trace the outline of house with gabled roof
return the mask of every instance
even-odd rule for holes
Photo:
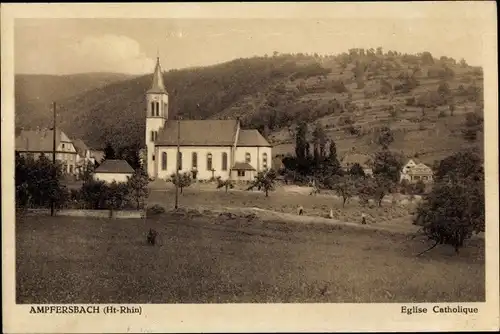
[[[95,180],[103,181],[108,183],[112,183],[114,181],[118,183],[127,182],[130,177],[132,177],[134,170],[125,160],[113,159],[109,159],[103,161],[95,171],[93,175]]]
[[[413,158],[408,161],[403,167],[400,173],[400,182],[406,180],[410,183],[416,183],[420,181],[427,183],[433,183],[433,172],[431,168],[423,163],[417,159]]]
[[[252,180],[257,173],[271,168],[272,150],[271,146],[265,138],[255,129],[242,129],[239,120],[170,120],[168,111],[169,103],[168,95],[163,80],[163,76],[159,60],[157,59],[151,87],[146,93],[146,131],[145,138],[147,171],[150,178],[168,179],[177,169],[182,173],[191,173],[194,179],[203,180],[208,180],[216,178],[238,180]]]
[[[53,129],[44,129],[28,130],[22,129],[15,138],[15,150],[17,155],[38,159],[42,154],[52,160],[54,133]],[[63,172],[74,175],[77,173],[77,152],[72,140],[60,129],[56,129],[55,134],[55,150],[56,160],[62,163],[63,167]]]

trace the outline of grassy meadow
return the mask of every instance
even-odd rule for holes
[[[365,230],[344,226],[302,224],[281,220],[265,221],[255,217],[241,216],[230,217],[207,213],[169,212],[146,219],[127,219],[123,220],[32,216],[18,217],[16,224],[16,295],[18,303],[237,303],[248,302],[271,303],[310,302],[462,302],[484,301],[485,296],[484,244],[482,240],[471,240],[458,256],[450,247],[439,247],[418,257],[414,256],[429,247],[428,243],[418,239],[408,240],[407,234],[384,231]],[[157,246],[146,245],[146,234],[150,227],[160,232]],[[185,207],[188,196],[183,196],[181,202]],[[279,199],[277,195],[264,200]]]

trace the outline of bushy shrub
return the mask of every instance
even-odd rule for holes
[[[153,205],[148,207],[146,211],[146,215],[148,216],[152,216],[162,214],[166,212],[165,208],[160,205],[156,204]]]

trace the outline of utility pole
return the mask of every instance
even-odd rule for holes
[[[180,160],[179,162],[180,154],[180,121],[181,117],[179,115],[177,118],[177,147],[176,168],[176,179],[175,186],[176,184],[175,199],[175,209],[178,209],[178,199],[179,181],[180,183],[179,176],[179,172]]]
[[[53,162],[52,171],[52,177],[54,184],[56,180],[56,104],[57,103],[53,102],[53,133],[52,154],[52,164]],[[53,195],[51,198],[51,216],[55,216],[55,201]]]

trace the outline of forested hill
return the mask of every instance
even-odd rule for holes
[[[83,74],[59,75],[42,75],[20,74],[15,76],[15,97],[16,119],[16,125],[24,126],[37,125],[43,125],[47,122],[47,118],[51,115],[51,105],[53,101],[62,101],[69,98],[107,85],[111,83],[132,78],[134,76],[117,73],[81,73]]]
[[[427,51],[413,56],[392,51],[352,49],[345,53],[333,56],[276,54],[272,56],[238,59],[214,66],[170,71],[163,76],[170,95],[170,116],[181,114],[185,118],[241,118],[245,127],[258,127],[275,143],[277,153],[289,152],[294,126],[301,120],[311,124],[320,122],[327,131],[328,136],[337,140],[341,151],[355,146],[362,151],[373,150],[373,137],[378,127],[389,126],[394,129],[396,143],[409,141],[415,150],[410,154],[422,154],[427,145],[415,144],[420,139],[427,140],[429,150],[444,152],[455,149],[471,141],[464,141],[460,134],[467,113],[474,112],[482,114],[482,69],[447,57],[435,58]],[[151,83],[151,75],[114,82],[58,101],[61,125],[70,136],[83,139],[94,147],[103,147],[108,140],[115,146],[142,144],[144,140],[145,114],[145,92]],[[17,110],[17,126],[40,125],[48,123],[47,115],[33,108],[28,112],[22,108]],[[19,91],[16,95],[18,106],[29,93]],[[408,145],[402,144],[395,148],[405,151]]]

